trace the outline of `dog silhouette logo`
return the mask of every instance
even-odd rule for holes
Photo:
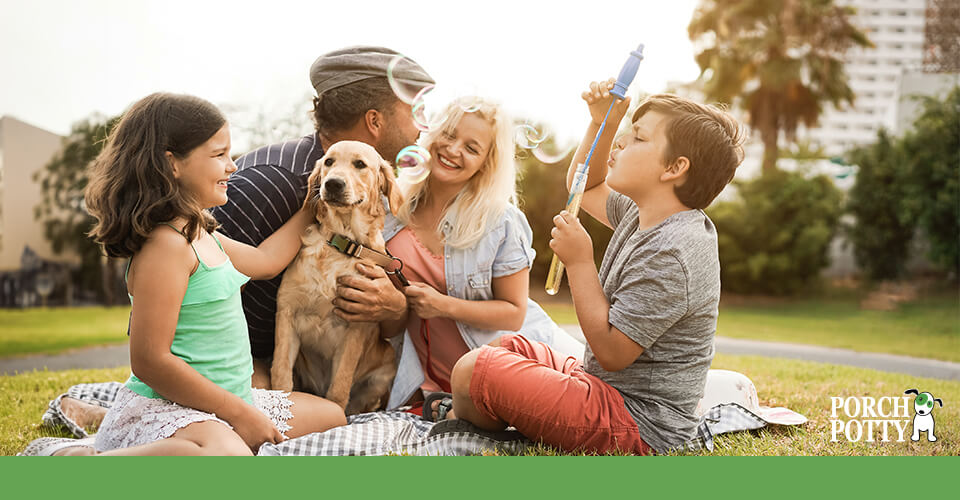
[[[942,409],[943,401],[938,398],[934,398],[932,394],[928,392],[919,392],[918,389],[909,389],[903,393],[916,395],[914,402],[915,415],[913,421],[913,431],[911,441],[920,441],[920,432],[926,432],[928,441],[933,442],[937,440],[934,431],[935,422],[932,414],[935,402],[939,404]]]

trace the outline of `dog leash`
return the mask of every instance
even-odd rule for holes
[[[356,241],[339,234],[334,234],[327,243],[332,247],[345,254],[355,258],[366,259],[372,261],[382,268],[389,275],[396,276],[402,286],[409,286],[409,282],[402,273],[403,265],[402,259],[391,256],[387,250],[385,254],[369,248]]]
[[[372,260],[388,274],[396,276],[403,286],[409,286],[409,282],[402,273],[403,263],[401,259],[391,256],[387,250],[385,254],[371,249],[345,236],[338,234],[334,234],[327,243],[342,253],[357,258]],[[451,387],[449,383],[438,376],[433,369],[431,356],[429,326],[427,319],[421,319],[420,333],[425,343],[427,354],[426,370],[428,375],[435,382],[446,392],[451,392]]]

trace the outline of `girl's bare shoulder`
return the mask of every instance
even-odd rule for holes
[[[190,244],[184,236],[174,229],[165,225],[158,225],[148,234],[148,238],[138,253],[137,257],[142,260],[146,260],[169,263],[181,263],[192,269],[196,261],[196,257]]]

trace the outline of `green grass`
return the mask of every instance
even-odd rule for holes
[[[711,368],[734,370],[748,375],[757,387],[761,405],[774,407],[783,406],[805,415],[810,420],[802,426],[769,425],[755,431],[734,432],[714,437],[714,451],[676,452],[669,455],[718,456],[878,456],[960,455],[960,406],[948,401],[960,401],[960,383],[881,372],[873,370],[811,362],[748,356],[738,356],[717,354]],[[841,434],[836,442],[831,442],[831,397],[900,397],[910,387],[929,392],[944,401],[944,408],[935,408],[936,434],[938,441],[931,443],[923,436],[915,443],[906,438],[905,442],[896,442],[896,432],[891,430],[893,439],[888,442],[850,442]],[[529,451],[527,455],[564,455],[556,449],[540,445]],[[906,433],[913,429],[908,425]],[[912,417],[912,405],[909,410]]]
[[[63,393],[71,386],[80,383],[115,381],[125,380],[129,373],[129,367],[94,370],[38,371],[10,376],[0,376],[0,455],[14,455],[23,450],[31,440],[44,436],[58,436],[71,437],[67,432],[40,427],[41,418],[50,400]]]
[[[721,305],[717,335],[736,338],[817,345],[850,349],[863,352],[879,352],[960,362],[960,301],[955,295],[928,298],[901,305],[897,311],[881,311],[861,310],[855,297],[838,297],[826,299],[808,299],[765,304]],[[573,324],[578,321],[572,305],[563,303],[542,304],[549,315],[559,324]]]
[[[712,367],[737,371],[748,375],[757,387],[762,406],[785,406],[808,417],[809,423],[798,427],[770,425],[757,431],[734,433],[718,436],[713,453],[706,452],[692,453],[701,455],[959,455],[960,448],[960,382],[947,381],[881,372],[873,370],[837,365],[751,356],[736,356],[717,354]],[[909,435],[905,442],[849,442],[841,435],[838,442],[831,442],[831,397],[900,397],[910,387],[929,392],[944,401],[944,406],[934,411],[938,441],[931,443],[922,438],[917,444],[909,440]],[[909,410],[912,417],[912,405]]]
[[[0,309],[0,357],[5,357],[39,353],[52,354],[75,348],[98,345],[126,343],[128,339],[126,334],[130,307],[85,307],[83,308],[41,308],[21,310],[11,309]]]
[[[880,352],[960,362],[960,303],[955,296],[931,298],[904,304],[897,311],[881,311],[861,310],[855,300],[811,300],[764,306],[730,306],[721,308],[717,335],[738,338],[820,345],[868,352]]]
[[[784,301],[760,301],[732,304],[721,304],[717,334],[727,337],[828,346],[867,352],[880,352],[960,362],[960,301],[956,295],[930,297],[901,305],[897,311],[877,311],[861,310],[856,297],[850,294],[837,294],[827,298]],[[129,307],[92,307],[15,310],[0,310],[0,358],[39,353],[52,354],[75,348],[97,345],[125,343]],[[571,302],[542,302],[544,309],[558,324],[577,324],[577,318]]]
[[[762,405],[785,406],[808,416],[808,424],[795,427],[771,425],[757,431],[726,434],[716,437],[714,452],[687,453],[696,455],[959,455],[960,448],[960,382],[943,381],[828,364],[748,356],[717,355],[712,367],[738,371],[749,376],[757,387]],[[842,436],[838,442],[830,442],[830,397],[901,396],[909,387],[930,392],[944,401],[944,407],[935,409],[937,442],[878,442],[849,443]],[[47,435],[65,435],[54,430],[40,427],[40,419],[48,402],[73,384],[126,379],[128,368],[102,370],[43,371],[0,377],[0,455],[12,455],[22,450],[30,440]],[[558,455],[556,450],[542,446],[529,451],[533,455]]]

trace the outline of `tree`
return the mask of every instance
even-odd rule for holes
[[[881,130],[878,134],[876,143],[855,149],[848,154],[849,162],[858,167],[855,183],[848,193],[847,209],[856,219],[854,224],[846,230],[853,247],[857,264],[868,279],[876,281],[895,280],[903,274],[915,228],[911,215],[906,209],[909,176],[905,167],[907,162],[901,142],[889,136],[885,130]]]
[[[803,172],[774,171],[749,181],[733,181],[737,191],[737,200],[714,203],[706,211],[717,227],[719,256],[721,264],[721,282],[725,290],[738,293],[787,295],[801,291],[816,283],[821,270],[829,264],[828,250],[836,231],[842,210],[841,193],[829,178],[822,175],[807,179]]]
[[[114,285],[116,280],[112,273],[114,266],[110,264],[104,266],[101,248],[86,235],[95,222],[93,217],[86,212],[82,196],[88,180],[86,168],[94,160],[101,150],[108,134],[120,117],[108,118],[96,116],[73,125],[70,135],[64,139],[61,151],[48,162],[46,166],[34,175],[34,180],[40,183],[43,199],[34,210],[35,218],[42,221],[45,237],[50,241],[55,254],[71,248],[82,259],[77,282],[96,291],[101,301],[109,304],[115,301]]]
[[[928,0],[927,5],[923,64],[925,72],[938,73],[955,73],[960,72],[960,4],[955,0]]]
[[[856,225],[849,229],[858,264],[868,277],[876,280],[895,279],[901,276],[909,256],[910,242],[915,235],[921,236],[929,246],[928,259],[955,279],[960,273],[960,87],[955,87],[945,98],[923,97],[923,111],[914,122],[911,130],[902,138],[891,138],[881,130],[876,143],[856,149],[848,155],[850,162],[859,167],[855,185],[851,188],[848,209],[857,218]]]
[[[702,70],[700,76],[707,99],[740,106],[748,112],[750,126],[759,132],[764,146],[763,169],[765,173],[776,168],[780,132],[792,139],[799,124],[815,126],[826,102],[839,108],[855,99],[843,67],[843,54],[852,46],[868,47],[872,45],[863,33],[850,24],[848,17],[855,11],[850,7],[834,5],[833,0],[702,0],[688,28],[689,37],[699,49],[694,58]]]
[[[903,150],[907,161],[907,197],[906,210],[930,244],[929,257],[933,263],[957,278],[960,273],[960,85],[953,88],[945,98],[923,97],[923,113],[914,121],[913,128],[903,137]]]
[[[230,122],[231,133],[233,145],[233,154],[237,156],[267,145],[302,137],[314,131],[312,120],[311,99],[310,94],[305,94],[302,98],[295,100],[295,104],[287,108],[280,109],[270,105],[224,104],[219,106]]]

